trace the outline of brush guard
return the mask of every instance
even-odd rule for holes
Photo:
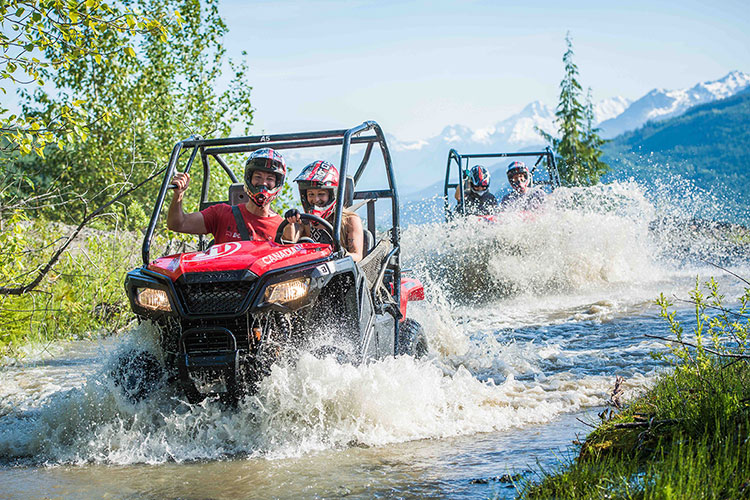
[[[192,374],[214,374],[223,378],[228,392],[234,392],[238,386],[240,363],[240,351],[237,347],[237,340],[231,331],[222,327],[199,327],[186,330],[180,338],[179,343],[178,373],[181,383],[187,386],[194,384]]]

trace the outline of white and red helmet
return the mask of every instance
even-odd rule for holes
[[[319,160],[307,165],[293,182],[297,181],[302,204],[305,212],[325,219],[332,213],[336,203],[336,196],[339,183],[339,173],[335,166],[325,161]],[[307,189],[324,189],[329,191],[329,196],[328,203],[324,206],[315,206],[310,204],[307,199]]]
[[[254,151],[248,158],[245,165],[245,176],[244,174],[245,187],[251,200],[260,207],[269,203],[279,194],[283,187],[287,170],[285,162],[282,156],[277,152],[270,148],[265,148]],[[276,178],[276,185],[270,189],[263,185],[257,186],[252,185],[252,176],[255,171],[269,172],[275,174]]]
[[[471,169],[469,173],[470,188],[477,194],[480,195],[490,188],[490,173],[484,166],[478,165],[474,165]]]
[[[521,193],[525,193],[532,187],[532,175],[525,163],[520,161],[514,161],[507,166],[507,174],[508,180],[513,189]],[[525,179],[521,181],[511,179],[517,173],[524,173]]]

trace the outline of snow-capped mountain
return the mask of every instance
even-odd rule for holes
[[[400,142],[396,138],[392,144],[394,151],[416,151],[428,149],[435,146],[459,149],[464,146],[479,146],[486,145],[494,147],[498,145],[510,145],[521,148],[543,143],[535,128],[552,131],[554,126],[554,111],[540,101],[535,101],[526,106],[522,111],[488,128],[474,130],[462,125],[453,125],[445,127],[439,135],[426,140],[411,142]]]
[[[400,190],[408,197],[415,196],[443,178],[448,152],[452,147],[461,153],[472,153],[520,151],[541,148],[545,145],[536,128],[552,133],[556,131],[553,109],[538,100],[526,106],[522,111],[487,128],[474,129],[461,125],[449,125],[437,136],[413,142],[402,142],[392,136],[388,138],[397,170]],[[680,115],[693,106],[728,97],[750,86],[750,74],[737,71],[732,71],[721,79],[700,83],[688,89],[671,90],[655,89],[635,101],[619,96],[603,100],[594,104],[594,112],[603,136],[609,138],[640,127],[650,120],[660,120]]]
[[[453,148],[460,152],[469,152],[476,153],[534,149],[544,147],[544,141],[536,131],[535,127],[551,132],[555,131],[554,122],[554,111],[542,102],[538,101],[529,104],[520,112],[487,128],[481,129],[474,129],[461,125],[446,126],[439,135],[419,141],[403,142],[392,136],[388,138],[395,165],[400,165],[397,169],[400,189],[405,193],[417,191],[443,178],[449,150]]]
[[[594,105],[594,113],[597,123],[600,123],[618,116],[632,103],[632,100],[619,96],[602,100]]]
[[[738,92],[750,86],[750,74],[737,71],[732,71],[721,79],[697,84],[689,89],[668,90],[662,89],[654,89],[628,106],[624,111],[615,117],[603,120],[599,125],[605,138],[611,138],[628,131],[636,129],[649,121],[662,120],[683,114],[689,108],[697,105],[732,96]]]
[[[401,141],[391,135],[387,137],[396,171],[399,190],[405,200],[420,198],[427,193],[437,194],[442,188],[448,154],[451,147],[461,153],[483,153],[539,150],[546,146],[536,128],[552,133],[556,132],[554,109],[542,102],[536,100],[523,108],[520,112],[498,122],[491,127],[475,129],[459,124],[447,126],[438,135],[417,141]],[[638,128],[650,120],[658,120],[680,115],[693,106],[731,96],[750,86],[750,74],[734,70],[719,80],[700,83],[688,89],[674,90],[655,89],[635,101],[619,96],[603,100],[594,104],[594,112],[603,136],[607,138]],[[362,186],[374,187],[382,181],[382,176],[373,169],[364,175]],[[503,162],[488,160],[484,165],[500,172],[500,178],[492,181],[498,190],[504,181],[501,169]],[[335,163],[339,158],[331,158]]]

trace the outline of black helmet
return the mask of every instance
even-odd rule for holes
[[[245,165],[245,176],[244,174],[245,187],[250,197],[257,206],[262,206],[270,202],[276,197],[283,187],[287,170],[283,157],[277,152],[270,148],[265,148],[254,151],[248,158]],[[251,180],[254,171],[260,171],[273,173],[276,177],[276,185],[270,190],[263,186],[253,186]]]

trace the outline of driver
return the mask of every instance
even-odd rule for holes
[[[270,209],[270,203],[279,193],[283,186],[286,173],[286,166],[283,157],[273,149],[265,148],[254,151],[246,161],[244,178],[245,190],[249,198],[246,204],[234,206],[223,203],[213,205],[199,212],[183,213],[182,200],[190,181],[190,176],[186,173],[176,173],[172,181],[177,187],[174,191],[167,218],[167,227],[173,231],[192,234],[212,234],[216,244],[247,239],[254,240],[273,240],[279,225],[283,219]],[[247,237],[243,237],[243,232],[239,224],[243,224],[247,231]]]
[[[294,181],[298,183],[302,206],[306,213],[320,217],[333,225],[337,189],[339,185],[339,171],[330,163],[318,160],[306,166]],[[354,262],[360,261],[363,257],[364,238],[362,222],[359,215],[351,211],[344,209],[342,216],[342,223],[340,240],[346,252]],[[283,239],[287,241],[295,242],[302,237],[309,237],[316,241],[324,243],[332,243],[332,236],[318,223],[305,221],[301,222],[298,209],[291,209],[284,214],[289,224],[284,230]]]
[[[468,189],[464,189],[464,209],[460,204],[460,195],[459,188],[456,189],[455,198],[459,203],[456,209],[456,213],[478,215],[489,215],[497,208],[497,201],[494,195],[489,192],[490,180],[490,175],[486,168],[480,165],[474,165],[468,173],[464,175],[464,180],[468,178],[469,184]]]
[[[503,210],[513,209],[518,210],[535,210],[539,208],[545,200],[545,194],[541,189],[533,187],[533,180],[532,175],[525,163],[518,161],[513,161],[507,168],[507,175],[512,191],[505,195],[500,202],[500,208]]]

